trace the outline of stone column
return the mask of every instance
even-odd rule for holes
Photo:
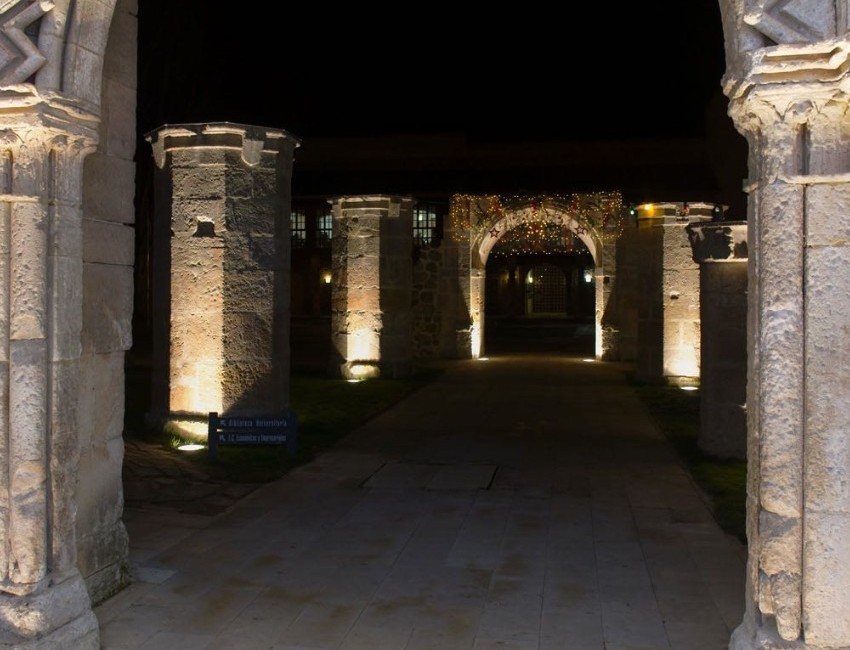
[[[638,342],[636,375],[641,381],[655,382],[688,383],[699,379],[700,373],[699,267],[692,259],[691,248],[685,228],[690,223],[711,220],[714,206],[706,203],[657,203],[640,205],[637,209],[638,229],[637,240],[641,255],[639,266]]]
[[[350,378],[405,377],[412,372],[413,202],[412,198],[376,195],[341,197],[333,200],[332,277],[332,342],[335,353],[331,369],[332,375]]]
[[[79,392],[82,318],[82,182],[84,158],[96,145],[97,119],[59,99],[46,99],[23,89],[5,105],[0,143],[0,287],[0,392],[0,519],[0,648],[56,648],[95,649],[99,647],[98,626],[85,585],[76,565],[75,492],[80,450],[77,411]]]
[[[846,3],[812,1],[803,12],[786,13],[785,4],[755,3],[746,9],[723,6],[727,48],[727,69],[723,88],[730,100],[729,111],[738,130],[748,138],[750,154],[748,192],[750,268],[748,291],[748,560],[746,613],[731,642],[735,650],[771,649],[832,650],[850,647],[850,371],[850,183],[848,70],[850,66]]]
[[[300,143],[282,130],[226,123],[211,123],[159,128],[148,135],[155,161],[154,273],[155,321],[161,328],[154,332],[154,407],[159,418],[166,417],[191,433],[203,434],[208,412],[258,416],[279,414],[289,408],[289,375],[290,187],[294,150]]]
[[[609,246],[599,241],[596,248],[595,283],[595,326],[596,330],[595,339],[595,355],[597,359],[610,360],[618,360],[620,356],[619,338],[620,334],[620,321],[616,301],[611,299],[615,292],[617,270],[616,265],[616,247],[613,241]]]
[[[700,306],[701,358],[700,401],[701,426],[698,444],[703,451],[716,457],[744,459],[746,455],[746,386],[747,352],[746,324],[748,271],[747,222],[691,223],[686,229],[691,243],[694,261],[700,265]]]
[[[641,257],[638,241],[638,233],[636,221],[632,217],[615,244],[617,253],[616,260],[616,268],[618,281],[616,294],[617,302],[616,308],[619,320],[619,352],[618,361],[635,363],[637,359],[639,311],[641,296],[639,289],[639,273]]]
[[[473,265],[471,231],[467,220],[455,218],[457,214],[464,214],[469,209],[465,199],[454,195],[451,200],[450,218],[444,229],[445,234],[442,244],[444,259],[438,300],[440,305],[442,350],[444,358],[468,359],[474,358],[473,351],[480,352],[481,340],[473,341],[474,326],[472,318],[470,298],[471,288],[471,274]]]

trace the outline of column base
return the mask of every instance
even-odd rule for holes
[[[778,634],[772,620],[767,619],[762,626],[756,629],[746,621],[733,631],[728,650],[844,650],[840,648],[828,648],[810,645],[800,641],[784,641]]]
[[[54,650],[58,648],[72,648],[76,650],[98,650],[100,646],[99,623],[91,608],[90,597],[78,572],[62,581],[35,593],[18,596],[7,593],[0,594],[0,650]]]

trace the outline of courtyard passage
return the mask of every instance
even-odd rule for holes
[[[723,650],[743,615],[745,548],[719,529],[698,489],[627,383],[627,366],[548,354],[510,354],[483,361],[445,361],[445,374],[356,431],[330,452],[237,500],[218,514],[181,514],[133,503],[126,510],[135,583],[96,609],[105,650],[212,650]]]

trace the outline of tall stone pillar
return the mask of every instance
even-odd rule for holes
[[[203,425],[209,412],[245,415],[276,415],[289,408],[289,372],[290,188],[294,150],[300,143],[282,130],[226,123],[164,126],[148,134],[155,162],[154,287],[155,309],[153,401],[156,419],[171,419],[191,433],[193,419]]]
[[[691,243],[694,261],[700,265],[700,312],[701,352],[700,407],[701,425],[698,443],[702,450],[716,457],[744,459],[746,455],[746,394],[747,352],[746,323],[748,271],[747,222],[691,223],[686,229]]]
[[[596,248],[595,283],[595,327],[596,331],[595,340],[595,355],[597,359],[610,360],[620,360],[620,335],[621,321],[617,301],[613,299],[617,280],[616,253],[616,244],[612,242],[608,245],[601,245]]]
[[[639,264],[638,345],[635,373],[640,380],[650,382],[688,382],[700,378],[700,366],[699,266],[693,261],[690,244],[685,228],[688,224],[711,220],[714,205],[702,203],[657,203],[640,205],[637,210],[638,229],[637,240],[641,256]]]
[[[452,196],[450,212],[451,217],[445,225],[442,245],[444,259],[438,297],[441,317],[441,351],[444,358],[468,359],[477,357],[480,353],[483,340],[475,336],[476,329],[471,312],[471,276],[473,264],[471,232],[467,222],[462,219],[456,219],[455,215],[468,210],[467,202],[464,197]]]
[[[850,380],[850,174],[848,73],[850,61],[846,2],[810,1],[802,12],[788,13],[784,3],[754,3],[747,8],[723,5],[727,48],[727,71],[723,82],[731,117],[749,143],[749,232],[750,266],[748,312],[748,559],[746,613],[731,642],[735,650],[770,649],[833,650],[850,647]]]
[[[636,363],[638,354],[638,329],[641,295],[639,289],[639,273],[641,258],[641,252],[638,246],[638,231],[636,221],[632,218],[626,225],[622,233],[615,243],[616,251],[617,290],[615,294],[619,328],[618,345],[618,361]]]
[[[413,347],[412,332],[413,250],[413,200],[406,197],[376,195],[343,197],[333,200],[332,277],[332,344],[335,352],[330,372],[347,378],[404,377],[412,372]]]
[[[98,119],[59,99],[46,99],[23,90],[7,99],[0,138],[0,287],[0,392],[0,549],[0,648],[57,648],[94,649],[99,647],[98,626],[85,585],[76,565],[75,494],[79,455],[77,408],[79,388],[82,318],[82,195],[83,159],[96,145]]]

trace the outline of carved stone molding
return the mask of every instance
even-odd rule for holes
[[[47,59],[25,31],[27,27],[39,20],[54,8],[54,0],[20,0],[6,3],[0,8],[0,57],[0,85],[10,85],[25,82],[46,63]]]
[[[835,0],[750,0],[747,4],[744,18],[745,22],[778,44],[801,43],[811,43],[833,38],[837,35],[836,17],[837,13]]]

